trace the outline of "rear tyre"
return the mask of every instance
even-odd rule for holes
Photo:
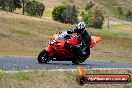
[[[37,59],[39,63],[46,63],[50,60],[47,59],[49,59],[49,55],[47,51],[43,50],[44,51],[40,52]]]
[[[88,55],[82,56],[84,57],[77,58],[71,62],[76,65],[77,65],[83,62],[89,57],[90,53],[90,51],[86,54]]]
[[[73,60],[72,63],[76,65],[77,65],[81,62],[78,60]]]
[[[87,59],[83,60],[73,60],[72,63],[76,65],[77,65],[85,61]]]

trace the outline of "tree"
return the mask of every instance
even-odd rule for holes
[[[87,11],[93,7],[94,5],[95,4],[91,1],[89,2],[88,2],[85,8],[86,12]]]
[[[5,10],[5,5],[3,0],[0,0],[0,8],[3,10]]]
[[[93,7],[88,10],[85,11],[87,12],[83,12],[81,13],[82,19],[88,26],[95,28],[97,28],[101,29],[103,25],[104,19],[104,14],[105,12],[103,7],[97,3],[95,3]]]
[[[67,8],[66,7],[65,5],[61,5],[54,7],[54,8],[52,12],[52,16],[53,20],[61,22],[63,22],[63,18],[62,15],[63,11]]]
[[[67,0],[71,3],[74,3],[74,0]]]
[[[75,8],[75,4],[74,6],[66,5],[60,5],[62,6],[57,6],[53,9],[52,16],[53,20],[58,21],[64,23],[68,23],[73,24],[77,22],[78,20],[78,14],[77,16],[78,11],[76,7]]]
[[[98,4],[95,4],[92,9],[92,13],[91,22],[91,27],[96,28],[100,28],[101,29],[103,25],[104,19],[104,10],[102,6]]]
[[[12,12],[17,8],[21,8],[21,5],[20,0],[0,0],[0,5],[1,9],[7,11]]]
[[[128,10],[127,15],[126,13],[126,18],[130,20],[132,20],[132,11]]]
[[[28,15],[33,16],[42,16],[45,9],[45,8],[44,4],[34,0],[32,1],[28,1],[25,6],[24,9],[25,7],[24,11],[27,12]]]
[[[22,8],[21,3],[21,1],[19,0],[14,0],[15,9],[16,8]]]
[[[124,16],[123,15],[123,11],[121,7],[118,7],[119,18],[120,17]]]
[[[91,26],[91,22],[92,12],[93,11],[89,10],[85,12],[82,12],[81,14],[83,21],[88,25],[86,26]]]
[[[77,22],[78,20],[78,14],[77,16],[78,13],[77,8],[74,6],[76,5],[72,6],[67,6],[66,10],[65,8],[63,12],[62,11],[62,16],[64,23],[68,23],[73,24]]]

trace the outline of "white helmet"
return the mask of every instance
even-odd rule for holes
[[[85,31],[86,25],[84,22],[79,22],[76,27],[77,29],[76,28],[77,33],[83,33]]]

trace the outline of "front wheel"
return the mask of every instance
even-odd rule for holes
[[[47,63],[49,60],[48,61],[49,57],[48,52],[44,50],[41,52],[40,52],[37,59],[39,63]]]

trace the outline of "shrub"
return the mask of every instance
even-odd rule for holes
[[[34,0],[32,1],[28,1],[25,6],[25,13],[26,11],[28,15],[33,16],[42,16],[45,9],[45,8],[44,4]]]
[[[85,8],[86,11],[90,10],[94,5],[95,4],[91,1],[89,2],[88,2]]]
[[[63,14],[63,12],[66,8],[66,6],[62,5],[58,6],[57,6],[53,9],[52,14],[52,16],[53,20],[61,22],[63,22],[62,12]]]
[[[123,15],[123,11],[121,7],[118,7],[118,11],[119,17],[120,19]]]
[[[126,15],[126,17],[127,19],[132,20],[132,11],[129,10]]]
[[[78,15],[77,14],[78,12],[75,6],[67,6],[66,10],[65,8],[63,12],[62,11],[62,16],[64,23],[68,23],[73,24],[77,22],[78,20]]]
[[[94,4],[94,6],[90,9],[85,12],[82,12],[81,15],[84,22],[89,26],[95,28],[100,28],[101,29],[103,25],[104,19],[104,11],[103,7],[98,4]]]
[[[78,18],[77,12],[78,14],[78,12],[75,6],[63,5],[59,5],[61,6],[57,6],[53,9],[52,16],[53,20],[58,21],[64,23],[68,23],[72,24],[77,22],[78,20],[77,16]]]
[[[91,20],[92,14],[91,10],[87,10],[89,11],[83,12],[81,14],[83,21],[88,25],[86,26],[91,26]]]
[[[91,27],[96,28],[100,28],[101,29],[103,25],[104,19],[104,10],[102,6],[98,4],[95,4],[92,9],[92,13],[91,22]]]
[[[17,8],[21,8],[21,4],[20,0],[0,0],[0,8],[3,10],[7,11],[12,12]]]

